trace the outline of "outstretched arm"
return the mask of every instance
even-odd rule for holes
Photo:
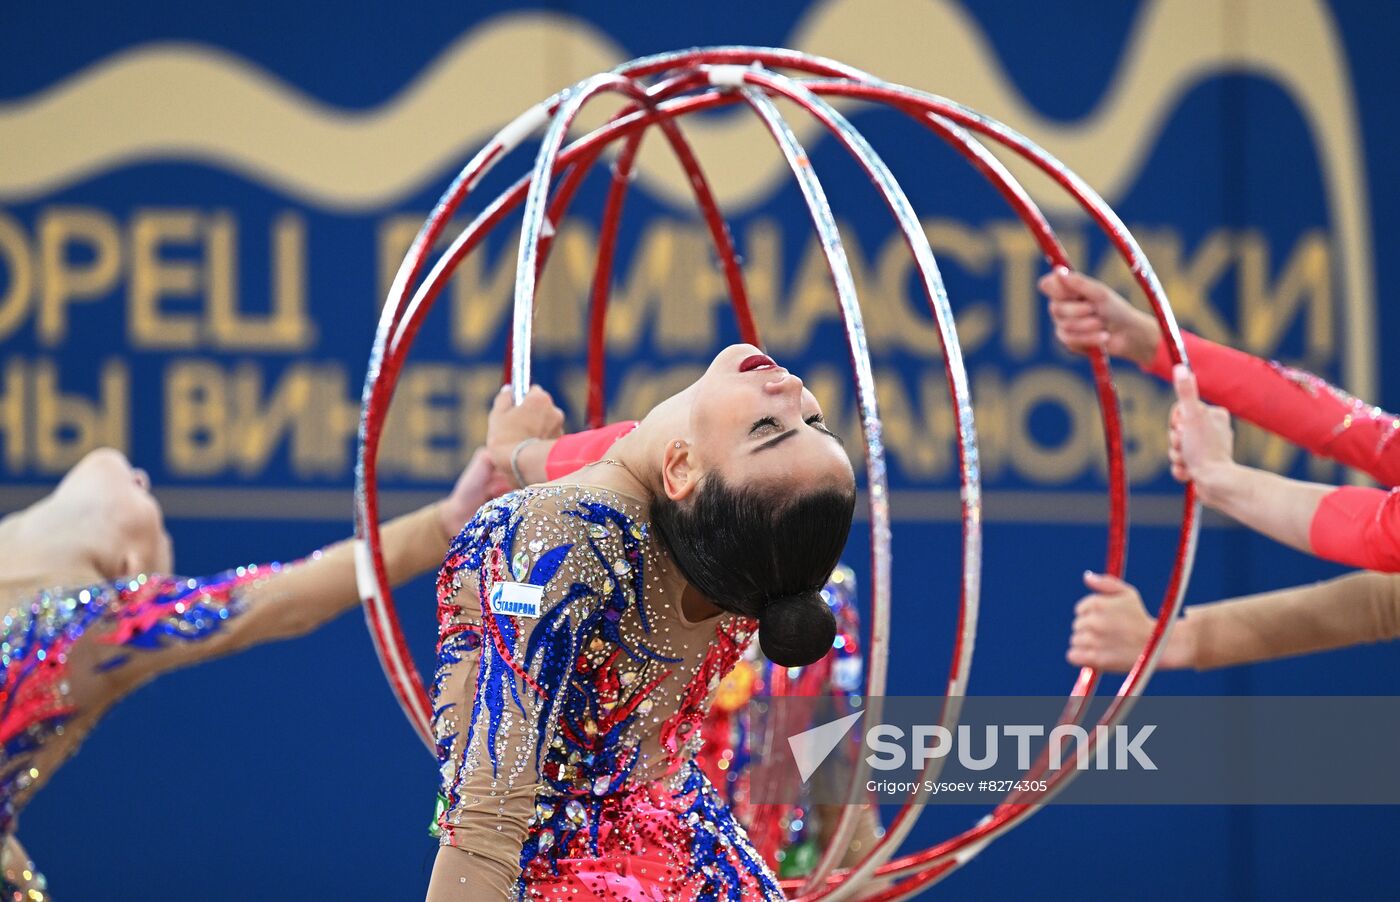
[[[1400,419],[1353,397],[1312,374],[1281,366],[1185,332],[1181,333],[1204,400],[1227,408],[1231,413],[1316,454],[1361,470],[1387,486],[1400,485]],[[1103,283],[1078,273],[1058,270],[1042,278],[1040,288],[1050,298],[1049,307],[1058,337],[1070,350],[1082,352],[1101,347],[1114,357],[1134,361],[1146,372],[1171,381],[1171,361],[1153,316],[1136,308]]]
[[[1400,575],[1363,572],[1313,584],[1208,604],[1188,606],[1184,618],[1175,624],[1159,666],[1164,669],[1191,668],[1206,670],[1400,638]],[[1067,659],[1074,666],[1090,666],[1123,673],[1131,667],[1155,624],[1134,587],[1105,575],[1085,574],[1090,593],[1077,605]]]
[[[140,682],[162,672],[269,642],[305,634],[359,604],[353,542],[346,539],[295,563],[244,568],[209,580],[165,580],[138,594],[116,615],[114,627],[100,641],[120,648],[111,666],[127,682]],[[484,451],[478,451],[447,498],[389,522],[381,529],[386,566],[391,583],[398,584],[435,569],[442,562],[451,536],[484,503],[504,489]]]

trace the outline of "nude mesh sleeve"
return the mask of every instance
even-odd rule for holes
[[[184,597],[186,583],[174,580],[162,597],[149,598],[121,613],[108,640],[130,654],[130,660],[117,671],[127,679],[139,682],[161,673],[268,642],[305,634],[358,605],[353,543],[348,539],[288,565],[262,565],[246,575],[197,580],[200,590]],[[414,576],[434,570],[440,563],[447,544],[434,504],[385,524],[382,534],[386,565],[391,583],[401,583]]]
[[[467,595],[454,605],[440,603],[440,613],[454,608],[465,618],[480,610],[480,651],[446,664],[441,704],[462,705],[451,730],[438,737],[444,781],[439,850],[428,895],[429,900],[514,898],[522,850],[527,840],[544,751],[554,737],[562,685],[577,654],[575,635],[582,620],[599,611],[601,596],[589,586],[584,558],[612,551],[609,541],[589,541],[583,521],[567,516],[558,496],[533,498],[506,520],[467,525],[487,536],[496,531],[501,537],[462,550],[460,567],[451,579],[439,579],[445,593]],[[489,599],[494,585],[504,581],[543,587],[538,617],[494,614]]]
[[[1209,669],[1393,639],[1400,635],[1400,575],[1362,572],[1319,583],[1188,608],[1187,616],[1196,626],[1198,638],[1197,669]]]

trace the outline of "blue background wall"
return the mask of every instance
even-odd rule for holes
[[[307,639],[263,648],[162,680],[120,705],[24,815],[22,837],[61,899],[411,899],[425,887],[435,844],[426,836],[436,774],[384,687],[358,614],[351,613]],[[288,210],[305,224],[306,303],[318,334],[304,349],[155,349],[127,339],[126,271],[93,301],[72,306],[70,328],[54,343],[39,337],[32,310],[0,335],[5,364],[56,361],[65,392],[95,398],[99,367],[113,357],[130,367],[128,453],[175,493],[169,522],[183,573],[297,555],[348,534],[350,440],[320,474],[300,470],[289,442],[246,471],[226,461],[202,475],[171,465],[168,368],[181,360],[250,367],[270,385],[297,364],[324,363],[345,377],[344,400],[356,399],[379,296],[378,228],[394,213],[421,217],[471,148],[464,145],[420,184],[381,203],[331,206],[253,174],[168,153],[115,162],[32,191],[8,187],[2,213],[36,246],[42,218],[64,207],[99,208],[122,228],[144,207],[230,211],[239,225],[239,302],[250,311],[267,304],[270,224]],[[1400,15],[1381,4],[1350,2],[1323,7],[1346,58],[1341,76],[1359,117],[1353,141],[1369,197],[1375,293],[1360,300],[1377,319],[1370,349],[1345,343],[1339,222],[1321,170],[1319,126],[1273,76],[1222,69],[1184,80],[1157,133],[1143,136],[1145,163],[1111,200],[1129,223],[1190,259],[1220,230],[1261,235],[1275,281],[1310,233],[1323,236],[1331,300],[1317,308],[1334,327],[1329,341],[1310,345],[1301,319],[1261,351],[1342,378],[1350,355],[1373,356],[1375,402],[1400,405],[1400,374],[1384,353],[1400,326],[1389,298],[1400,276],[1389,250],[1400,240],[1392,146],[1400,135],[1392,78]],[[0,169],[40,145],[13,140],[14,114],[86,68],[156,41],[221,52],[277,80],[299,102],[349,112],[392,104],[465,34],[499,25],[523,8],[597,29],[621,57],[714,42],[786,45],[825,9],[792,4],[657,4],[644,11],[569,3],[389,7],[251,2],[226,6],[138,3],[28,4],[5,11],[0,35]],[[1044,811],[936,891],[952,898],[1394,898],[1400,879],[1391,809],[1059,808]],[[1001,467],[989,466],[984,606],[972,692],[1056,695],[1073,680],[1062,655],[1080,570],[1101,564],[1101,478],[1092,464],[1058,477],[1007,452]],[[911,460],[920,444],[940,441],[917,406],[920,379],[940,372],[934,349],[875,344],[878,361],[916,402],[902,420],[916,435],[896,450],[896,615],[890,688],[906,695],[939,691],[953,623],[959,531],[946,504],[956,474]],[[1088,122],[1130,65],[1129,42],[1157,4],[1003,2],[952,7],[986,43],[984,58],[1046,123],[1071,129]],[[1161,674],[1151,686],[1159,694],[1387,694],[1400,676],[1395,649],[1382,646],[1209,674]],[[888,114],[859,117],[923,213],[962,224],[984,240],[1009,216],[952,156]],[[1189,600],[1202,601],[1326,577],[1333,569],[1216,522],[1204,532]],[[1158,465],[1143,465],[1129,573],[1152,598],[1171,563],[1175,488]],[[871,258],[892,236],[881,206],[835,147],[815,141],[813,155],[857,247]],[[1056,352],[1043,332],[1027,353],[1004,347],[1001,301],[990,301],[992,336],[969,353],[973,374],[1010,384],[1036,367],[1060,368],[1087,386],[1084,366]],[[733,220],[742,245],[756,223],[779,222],[785,305],[810,239],[795,186],[783,182],[777,192],[742,205]],[[52,482],[58,458],[23,449],[6,429],[5,509],[19,506]],[[293,508],[303,489],[344,490],[344,501],[255,520],[226,517],[226,503],[253,489],[273,489]],[[690,216],[641,188],[627,208],[620,272],[644,264],[640,240],[656,223]],[[614,383],[635,367],[665,369],[705,362],[704,347],[675,350],[649,331],[614,358]],[[1052,402],[1035,408],[998,441],[1053,449],[1070,440],[1072,413]],[[472,360],[451,343],[448,316],[439,310],[414,359],[490,369],[499,355],[499,329]],[[1201,4],[1226,44],[1269,32],[1268,4]],[[399,592],[401,612],[423,667],[429,667],[434,630],[430,587],[425,579]],[[526,82],[520,106],[583,74],[544,51],[499,77]],[[1006,263],[983,269],[947,264],[955,307],[999,296]],[[782,361],[841,373],[841,329],[828,320]],[[970,824],[981,812],[929,809],[910,844],[923,846]],[[1210,286],[1209,306],[1226,325],[1240,322],[1237,260]],[[541,356],[541,379],[560,394],[583,356],[577,344]],[[894,4],[863,19],[900,48],[918,23]],[[405,493],[446,488],[446,480],[406,464],[388,487]],[[462,85],[462,104],[439,111],[444,130],[471,119],[482,85]],[[958,34],[918,33],[933,72]],[[586,234],[600,207],[605,183],[595,179],[577,205]],[[1285,458],[1291,472],[1339,481],[1344,474]],[[0,254],[0,293],[13,289],[17,264]],[[917,299],[867,295],[867,304],[903,304],[925,320]],[[735,334],[721,309],[707,328],[717,342]],[[447,398],[440,408],[475,423],[479,411]],[[471,448],[444,438],[432,444],[454,461]],[[488,247],[492,262],[513,257],[510,235]],[[1300,41],[1299,54],[1319,54],[1330,35]],[[848,559],[863,566],[867,541],[856,535]],[[916,84],[961,97],[958,88],[929,78]],[[1088,261],[1103,259],[1103,241],[1087,237]],[[169,310],[199,310],[200,292]],[[1166,395],[1141,394],[1149,415]],[[513,177],[529,156],[516,154],[505,168]],[[879,58],[847,59],[881,74]],[[1088,235],[1082,223],[1065,218],[1069,234]]]

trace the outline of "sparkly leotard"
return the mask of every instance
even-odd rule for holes
[[[809,802],[781,805],[755,803],[750,796],[750,779],[755,751],[749,701],[756,695],[806,697],[815,701],[804,713],[822,722],[849,713],[851,699],[860,691],[864,677],[855,574],[848,566],[837,566],[821,595],[836,618],[837,632],[831,651],[819,661],[805,667],[780,667],[765,658],[755,643],[739,663],[722,679],[702,727],[703,742],[696,761],[747,831],[751,842],[772,868],[784,878],[804,876],[819,855],[819,832],[814,829],[819,814]],[[786,732],[808,729],[813,723],[784,721]],[[832,780],[833,770],[822,768],[813,780]]]
[[[643,503],[602,488],[547,484],[506,495],[482,508],[454,541],[439,577],[439,667],[432,687],[441,776],[439,829],[443,846],[434,875],[435,891],[448,887],[442,898],[602,898],[636,900],[742,900],[783,898],[772,875],[694,760],[709,695],[740,658],[757,622],[726,613],[695,624],[685,619],[679,605],[685,585],[643,522]],[[495,612],[490,596],[502,582],[542,587],[536,616]]]
[[[141,576],[121,583],[95,585],[80,589],[43,591],[5,612],[0,633],[0,836],[9,848],[18,849],[11,839],[20,810],[55,769],[74,753],[81,740],[110,704],[139,682],[154,675],[152,668],[127,666],[146,652],[178,659],[181,645],[200,642],[223,632],[246,609],[241,592],[247,585],[282,569],[277,565],[240,568],[206,580]],[[44,898],[43,879],[27,861],[16,863],[6,860],[0,898],[32,901]]]
[[[353,544],[343,541],[292,563],[242,567],[206,579],[147,576],[67,590],[36,591],[13,588],[0,604],[0,796],[0,886],[0,902],[47,900],[43,883],[14,836],[15,819],[45,780],[75,751],[85,735],[112,704],[155,676],[264,642],[301,635],[358,604]],[[393,584],[438,567],[447,541],[435,504],[387,523],[383,530],[386,569]]]

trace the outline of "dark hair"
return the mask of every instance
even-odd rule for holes
[[[734,488],[712,472],[703,477],[690,499],[682,503],[661,495],[652,503],[651,522],[683,576],[699,591],[724,610],[759,619],[759,642],[766,657],[781,666],[801,666],[817,661],[831,649],[835,634],[835,619],[820,593],[840,558],[851,526],[855,500],[854,489],[828,487],[786,498],[756,487]]]

